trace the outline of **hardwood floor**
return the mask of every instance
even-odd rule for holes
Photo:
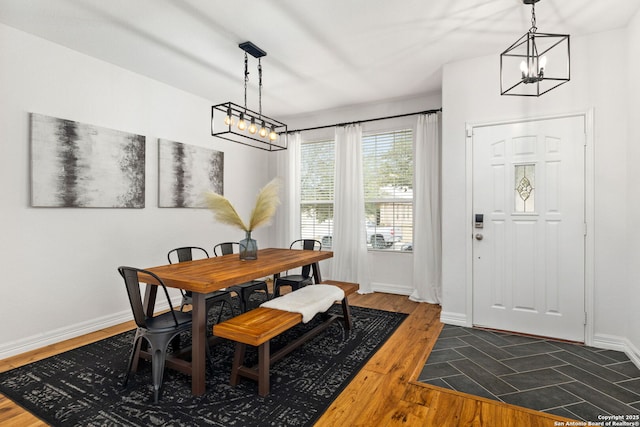
[[[486,427],[514,426],[541,427],[560,425],[555,423],[570,420],[539,412],[415,382],[422,369],[443,325],[439,322],[440,308],[434,305],[414,303],[401,296],[377,293],[365,295],[356,295],[350,298],[350,304],[406,313],[410,315],[396,332],[372,358],[317,422],[315,426],[432,426],[436,427],[463,426]]]
[[[396,332],[372,358],[317,422],[316,426],[435,426],[511,427],[515,426],[544,427],[554,426],[556,421],[565,422],[570,420],[538,412],[415,382],[442,328],[439,318],[439,306],[415,303],[402,296],[380,293],[364,295],[354,295],[349,299],[351,305],[406,313],[410,315]],[[0,373],[73,348],[88,344],[133,328],[133,323],[129,322],[0,361]],[[43,426],[47,425],[4,396],[0,394],[0,426]]]

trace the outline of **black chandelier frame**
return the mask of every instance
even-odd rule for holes
[[[532,6],[531,29],[500,54],[500,85],[501,95],[538,97],[561,85],[570,81],[570,35],[564,34],[538,33],[536,25],[535,5],[539,0],[522,0],[524,4]],[[559,54],[566,46],[566,67],[553,67],[554,72],[549,73],[548,66],[545,70],[543,58],[555,48],[552,54]],[[520,59],[526,66],[526,72],[522,70],[520,78],[506,78],[505,73],[514,73],[511,65]],[[509,66],[505,67],[505,62],[509,62]],[[539,50],[540,44],[544,49]]]
[[[229,101],[211,107],[211,135],[220,138],[248,146],[268,151],[277,151],[286,150],[288,145],[287,124],[262,114],[262,73],[261,58],[267,55],[266,52],[248,40],[238,45],[244,52],[244,107]],[[248,62],[248,54],[258,59],[259,92],[259,112],[253,111],[247,107],[247,87],[249,79]],[[243,123],[243,128],[233,125]],[[248,121],[250,123],[249,127],[245,126]]]
[[[268,132],[274,131],[278,135],[278,139],[274,141],[270,140],[268,134],[266,137],[262,137],[242,131],[238,131],[234,123],[230,123],[225,126],[224,130],[216,131],[212,125],[211,135],[227,140],[260,149],[267,151],[277,151],[286,150],[288,140],[287,125],[277,120],[264,115],[232,102],[225,102],[211,107],[212,124],[213,123],[216,113],[224,118],[230,111],[233,118],[239,118],[242,113],[244,120],[250,122],[252,118],[256,120],[256,125],[261,126],[263,121]]]

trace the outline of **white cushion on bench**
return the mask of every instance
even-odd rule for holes
[[[260,305],[264,307],[299,313],[303,316],[302,320],[304,324],[312,319],[318,313],[326,312],[336,301],[341,301],[345,295],[343,290],[337,286],[317,284],[307,286],[273,299]]]

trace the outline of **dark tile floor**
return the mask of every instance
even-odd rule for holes
[[[598,415],[640,415],[640,371],[624,353],[538,338],[446,325],[443,330],[419,378],[422,382],[520,406],[583,421],[598,421]]]

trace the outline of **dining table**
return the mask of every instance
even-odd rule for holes
[[[192,336],[191,361],[187,364],[186,373],[191,375],[193,395],[203,395],[206,389],[207,336],[207,314],[205,296],[209,293],[235,285],[270,276],[278,277],[282,272],[311,264],[315,283],[320,283],[322,279],[319,265],[320,261],[333,257],[333,252],[312,250],[271,248],[258,250],[257,260],[241,260],[238,254],[233,254],[147,268],[144,269],[157,275],[168,287],[192,291]],[[158,286],[148,283],[145,290],[144,302],[147,313],[153,314]],[[142,283],[146,283],[144,274],[140,274],[139,278]],[[153,283],[150,277],[145,278]]]

